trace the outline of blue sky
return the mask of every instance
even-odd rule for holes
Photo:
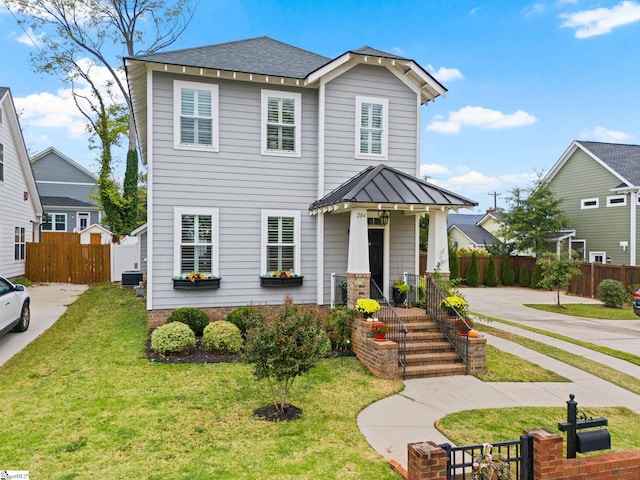
[[[480,202],[477,213],[493,206],[493,192],[498,192],[497,207],[506,207],[505,198],[514,186],[527,187],[535,177],[535,171],[548,171],[574,139],[635,144],[640,143],[640,56],[637,51],[640,38],[640,1],[602,0],[556,0],[533,2],[503,0],[468,1],[450,0],[395,1],[353,0],[343,2],[282,0],[236,0],[224,2],[201,0],[194,21],[172,49],[193,47],[265,35],[332,58],[366,45],[414,59],[443,83],[449,92],[423,108],[421,172],[428,180]],[[34,73],[28,59],[41,32],[30,32],[30,40],[0,2],[0,61],[3,73],[0,84],[10,88],[20,112],[24,138],[31,155],[53,146],[90,170],[98,172],[98,153],[90,150],[81,117],[77,113],[64,84],[55,78]]]

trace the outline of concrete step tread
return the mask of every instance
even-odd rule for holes
[[[408,365],[405,370],[405,378],[425,378],[437,376],[441,376],[464,375],[466,372],[466,366],[463,364],[456,364],[419,365],[414,366]]]

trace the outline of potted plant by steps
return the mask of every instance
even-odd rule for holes
[[[388,326],[383,322],[379,321],[371,323],[371,330],[375,335],[374,339],[377,341],[381,341],[386,340],[386,335],[389,331]]]
[[[363,314],[365,319],[369,319],[373,318],[373,315],[381,309],[380,304],[375,300],[368,298],[361,298],[356,301],[355,310]]]
[[[402,306],[405,302],[410,291],[411,287],[406,283],[400,280],[396,280],[393,284],[392,289],[392,296],[395,306],[398,307]]]
[[[463,297],[459,296],[447,296],[440,302],[440,306],[445,309],[448,316],[455,317],[457,316],[466,317],[468,316],[468,303]]]
[[[339,287],[341,291],[341,295],[342,303],[346,305],[348,296],[347,295],[347,281],[343,281],[339,282]]]

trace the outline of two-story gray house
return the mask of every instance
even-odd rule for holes
[[[571,227],[574,231],[571,241],[571,249],[579,252],[586,262],[638,265],[638,212],[640,205],[640,146],[586,141],[574,141],[547,174],[545,178],[556,197],[563,200],[562,208],[571,221]]]
[[[100,211],[95,198],[97,194],[97,176],[54,148],[51,147],[31,157],[32,167],[46,216],[42,226],[42,231],[59,232],[79,232],[100,221]]]
[[[27,242],[39,242],[39,228],[43,213],[37,188],[31,168],[18,117],[11,93],[10,88],[0,87],[0,275],[12,278],[25,275],[26,247]]]
[[[142,159],[148,169],[148,228],[147,303],[151,325],[178,306],[229,307],[251,304],[279,304],[288,292],[297,303],[329,305],[332,273],[347,276],[349,283],[367,285],[371,277],[388,295],[392,282],[404,272],[419,273],[419,216],[430,213],[430,249],[427,269],[448,272],[446,211],[476,205],[473,201],[418,179],[421,107],[447,91],[415,61],[364,46],[331,59],[266,37],[253,39],[125,59]],[[210,274],[220,279],[217,289],[187,288],[173,279],[193,271]]]

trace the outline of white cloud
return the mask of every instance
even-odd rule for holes
[[[398,55],[399,55],[403,56],[405,53],[401,48],[397,47],[391,47],[390,50]]]
[[[497,129],[519,127],[529,125],[537,121],[536,117],[520,110],[510,114],[505,114],[499,111],[487,109],[482,107],[467,106],[457,111],[450,112],[447,121],[436,120],[425,128],[429,131],[435,131],[441,133],[458,133],[463,125],[472,126],[484,129]]]
[[[545,5],[541,3],[537,3],[533,5],[526,7],[522,10],[525,16],[528,17],[536,16],[540,15],[544,13],[546,9]]]
[[[561,15],[565,20],[561,26],[564,28],[576,28],[575,37],[581,39],[609,33],[615,28],[632,23],[640,21],[640,4],[634,1],[624,1],[619,4],[611,8],[599,8]]]
[[[462,74],[457,68],[453,68],[441,67],[436,71],[432,65],[428,65],[427,68],[430,73],[440,82],[445,82],[465,78]]]
[[[435,174],[436,175],[446,175],[451,174],[449,170],[446,166],[438,164],[421,164],[420,167],[420,175],[419,173],[420,178],[424,178],[425,176],[430,177]]]
[[[14,35],[17,42],[30,46],[35,47],[40,47],[42,44],[42,40],[45,36],[45,33],[43,32],[39,34],[35,34],[32,28],[28,28],[25,32],[24,30],[21,35],[17,36]]]
[[[626,132],[611,130],[599,126],[592,129],[587,129],[582,132],[581,137],[586,139],[605,142],[618,142],[628,140],[633,137]]]

